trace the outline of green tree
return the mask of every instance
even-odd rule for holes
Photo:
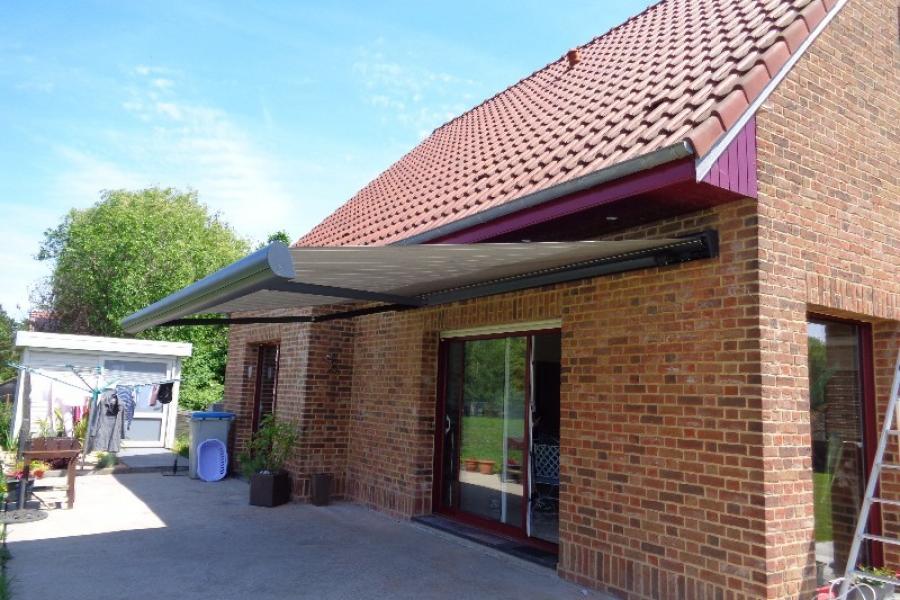
[[[280,242],[286,245],[290,246],[292,242],[290,237],[288,233],[284,230],[280,230],[269,235],[264,243],[260,244],[259,248],[264,247],[274,242]]]
[[[5,311],[0,304],[0,382],[6,381],[17,373],[14,369],[6,365],[7,361],[13,361],[17,359],[18,354],[15,348],[15,343],[14,339],[16,328],[16,322]]]
[[[137,191],[116,190],[102,192],[100,201],[90,208],[70,211],[58,226],[45,232],[37,259],[52,262],[53,271],[43,290],[41,303],[51,310],[62,332],[114,336],[124,335],[120,323],[122,318],[238,259],[248,251],[248,243],[237,236],[231,227],[199,201],[195,191],[184,192],[169,188],[150,188]],[[202,407],[221,397],[227,351],[227,330],[215,327],[155,328],[139,335],[147,339],[191,342],[194,356],[185,361],[182,376],[181,404],[191,408]]]

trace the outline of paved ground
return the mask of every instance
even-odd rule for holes
[[[268,600],[292,598],[351,599],[510,598],[521,599],[600,598],[558,579],[553,572],[407,522],[400,522],[350,503],[319,508],[299,503],[271,509],[248,506],[248,485],[236,479],[213,483],[147,473],[82,477],[78,481],[76,509],[52,511],[47,520],[10,526],[9,539],[13,560],[9,563],[16,600],[158,600],[162,598]]]
[[[120,464],[136,472],[144,470],[149,471],[158,471],[164,469],[171,469],[177,460],[178,469],[185,469],[189,466],[187,459],[177,455],[170,451],[164,448],[135,448],[131,449],[123,449],[117,455]]]

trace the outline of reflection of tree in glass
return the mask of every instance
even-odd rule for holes
[[[827,363],[827,355],[826,346],[823,341],[813,337],[808,338],[808,362],[810,386],[810,408],[813,410],[819,410],[823,409],[826,402],[826,389],[829,381],[835,373],[835,369],[829,367]]]
[[[465,349],[465,380],[464,395],[467,406],[477,410],[483,414],[493,416],[500,416],[503,412],[503,400],[505,385],[507,339],[509,343],[509,388],[511,406],[519,406],[524,396],[525,372],[525,359],[526,337],[480,340],[467,343]]]

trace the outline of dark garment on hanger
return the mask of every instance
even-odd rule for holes
[[[170,403],[173,399],[173,392],[174,382],[167,382],[159,385],[159,390],[157,396],[157,400],[162,404],[166,404]]]
[[[99,401],[97,418],[92,420],[91,435],[91,447],[89,451],[119,452],[121,440],[125,433],[124,424],[124,413],[116,395],[111,392],[105,392]]]

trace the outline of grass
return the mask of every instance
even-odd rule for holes
[[[7,573],[7,563],[11,557],[6,543],[7,531],[7,526],[4,522],[0,531],[0,600],[8,600],[12,598],[11,581]]]
[[[813,472],[814,494],[815,538],[817,542],[825,542],[834,540],[833,532],[831,487],[833,476],[828,473]]]
[[[118,462],[117,456],[115,454],[104,452],[98,454],[96,466],[95,468],[100,469],[115,466]]]
[[[187,458],[189,457],[189,449],[190,443],[188,435],[178,435],[175,440],[172,447],[172,451],[182,457]]]
[[[495,464],[495,472],[499,472],[503,459],[503,421],[501,417],[470,416],[463,417],[462,434],[462,459],[472,458],[482,460],[493,460]],[[522,439],[524,432],[524,419],[509,419],[508,434],[510,438]],[[517,449],[508,451],[508,457],[522,465],[522,451]]]

